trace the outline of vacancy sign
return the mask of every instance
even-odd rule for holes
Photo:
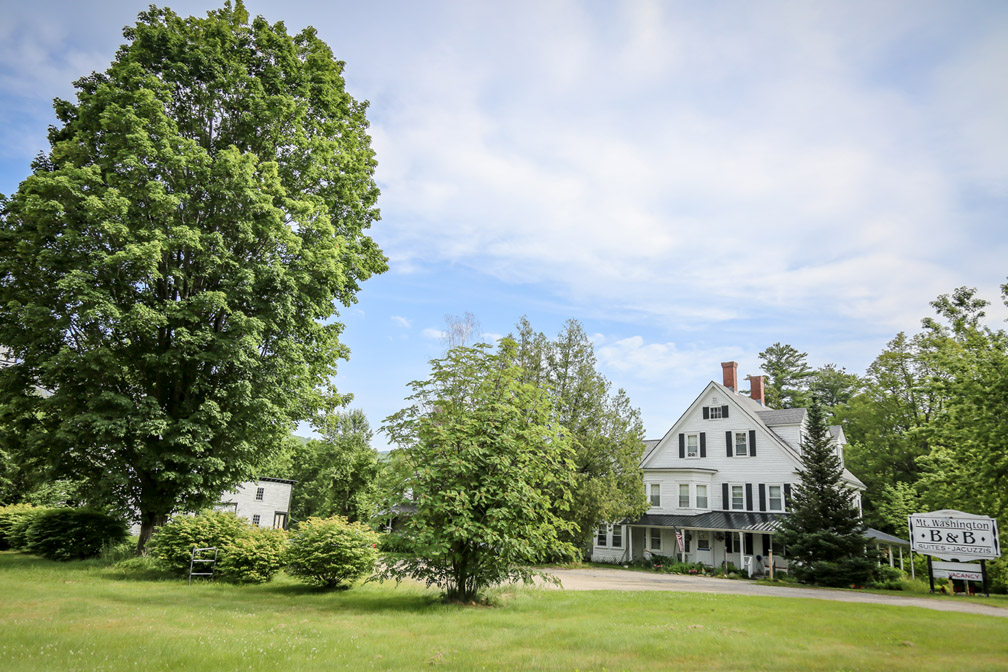
[[[935,561],[933,564],[933,574],[934,578],[945,578],[956,579],[980,582],[983,580],[983,568],[978,564],[954,562],[945,562]]]
[[[975,560],[996,558],[1001,556],[996,520],[988,517],[975,515],[953,510],[942,510],[933,512],[913,514],[909,516],[909,527],[912,551],[948,560]]]

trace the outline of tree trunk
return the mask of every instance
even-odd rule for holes
[[[136,552],[138,556],[145,554],[146,545],[156,528],[164,524],[167,520],[167,515],[154,513],[141,512],[141,528],[137,545]]]

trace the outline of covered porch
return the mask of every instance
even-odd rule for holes
[[[713,568],[748,570],[751,564],[754,574],[769,572],[772,561],[774,572],[787,571],[788,563],[783,546],[774,540],[780,513],[713,511],[691,515],[645,514],[640,519],[628,523],[629,533],[628,553],[631,560],[641,561],[653,556],[672,557],[681,562],[700,563]]]

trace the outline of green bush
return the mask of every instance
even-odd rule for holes
[[[877,589],[892,590],[904,590],[903,581],[905,577],[904,573],[897,568],[891,567],[887,565],[880,565],[875,567],[869,587]]]
[[[232,512],[205,511],[195,516],[179,516],[156,530],[147,545],[147,551],[158,563],[164,569],[180,576],[188,576],[193,548],[217,547],[219,560],[227,547],[232,546],[237,538],[247,535],[251,527],[247,521],[238,517]]]
[[[874,571],[877,567],[875,561],[867,557],[853,556],[834,561],[819,561],[807,566],[795,564],[792,571],[800,582],[830,587],[860,588],[870,584],[874,575]]]
[[[345,587],[372,572],[378,557],[379,534],[360,523],[348,523],[346,519],[339,516],[327,519],[311,518],[301,522],[297,530],[291,535],[288,551],[288,572],[309,584],[324,587]]]
[[[34,515],[25,533],[25,551],[53,560],[78,560],[98,556],[106,546],[122,542],[127,536],[127,527],[121,519],[102,512],[83,508],[57,508],[45,510]]]
[[[30,504],[14,504],[0,507],[0,550],[6,550],[19,547],[11,544],[10,537],[13,527],[24,517],[31,514],[38,509]]]
[[[252,528],[242,536],[237,537],[223,549],[223,554],[217,566],[225,577],[239,583],[266,583],[283,567],[286,558],[287,534],[283,529]]]
[[[34,507],[24,511],[19,515],[14,516],[6,535],[6,538],[10,548],[16,550],[27,551],[27,534],[36,517],[50,510],[49,508]]]

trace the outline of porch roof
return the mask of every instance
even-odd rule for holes
[[[775,532],[777,528],[777,520],[782,516],[777,513],[712,511],[706,513],[690,515],[645,514],[635,521],[629,521],[630,525],[640,526],[667,527],[729,531],[764,532]]]

